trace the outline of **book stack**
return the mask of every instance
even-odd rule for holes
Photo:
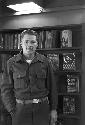
[[[21,49],[21,44],[20,46],[21,38],[21,34],[19,33],[7,33],[3,34],[5,33],[2,34],[1,32],[0,37],[0,49],[3,49],[1,48],[6,49],[10,49],[8,50],[13,49]]]

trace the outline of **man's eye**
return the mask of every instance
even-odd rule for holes
[[[35,44],[33,43],[35,43],[37,42],[33,40],[29,43]]]
[[[27,40],[25,41],[26,45],[29,41]]]

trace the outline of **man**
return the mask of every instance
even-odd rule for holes
[[[49,121],[54,124],[57,119],[57,111],[56,113],[57,102],[56,83],[54,78],[53,71],[51,65],[48,60],[45,56],[40,54],[36,52],[36,49],[38,45],[37,40],[37,35],[35,31],[29,29],[22,32],[21,37],[21,39],[22,51],[18,54],[11,58],[7,61],[7,71],[6,68],[3,74],[3,81],[1,87],[2,98],[5,105],[7,109],[10,113],[12,117],[12,125],[49,125]],[[49,114],[50,112],[50,116]]]

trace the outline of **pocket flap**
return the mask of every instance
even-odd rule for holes
[[[13,78],[22,78],[26,76],[26,72],[16,72],[13,74]]]
[[[37,73],[37,78],[46,78],[46,73],[44,72],[40,72],[42,73]]]

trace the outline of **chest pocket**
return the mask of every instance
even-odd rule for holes
[[[46,72],[41,72],[39,73],[38,71],[36,78],[36,83],[38,88],[41,89],[45,89],[46,87]]]
[[[37,78],[40,79],[45,79],[46,77],[46,73],[45,72],[43,73],[42,71],[41,73],[37,73]]]
[[[14,85],[15,89],[19,88],[23,89],[27,88],[26,76],[26,72],[15,72],[13,75],[14,81]]]

